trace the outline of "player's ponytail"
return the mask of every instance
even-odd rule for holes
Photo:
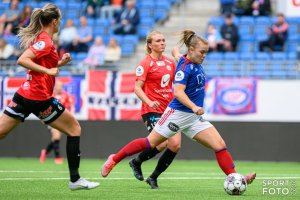
[[[47,4],[42,8],[35,8],[32,13],[30,18],[30,22],[28,26],[23,28],[20,28],[18,35],[20,39],[20,45],[21,49],[25,49],[29,47],[31,43],[34,43],[37,37],[40,33],[44,25],[45,26],[46,26],[51,23],[53,19],[57,19],[61,18],[61,13],[57,6],[53,4]]]
[[[184,44],[187,48],[188,50],[190,47],[194,47],[198,44],[199,40],[203,43],[206,44],[208,44],[208,41],[206,39],[199,35],[194,32],[195,31],[189,30],[184,30],[184,32],[183,30],[181,34],[181,38],[179,42],[179,43],[183,45]]]

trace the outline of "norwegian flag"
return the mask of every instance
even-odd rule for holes
[[[115,116],[114,116],[116,120],[141,120],[141,115],[140,111],[141,107],[141,102],[134,92],[135,78],[135,74],[133,73],[116,72],[115,86],[114,91],[114,100],[115,98],[117,103],[115,106]]]
[[[83,109],[87,109],[88,120],[110,120],[111,118],[111,100],[110,100],[112,95],[111,92],[112,77],[112,72],[108,71],[93,70],[89,70],[87,73],[87,90],[85,94],[83,96]]]
[[[10,103],[12,99],[14,94],[26,79],[27,78],[21,77],[5,77],[3,81],[3,109]]]
[[[87,116],[88,120],[140,120],[140,109],[141,105],[140,101],[134,92],[135,74],[133,73],[116,72],[108,71],[92,70],[87,71],[87,89],[84,95],[84,102],[83,109],[87,109]]]

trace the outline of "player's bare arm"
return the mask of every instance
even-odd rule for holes
[[[53,68],[49,69],[40,65],[39,65],[34,62],[33,61],[34,58],[36,58],[35,54],[29,49],[27,49],[19,58],[17,61],[17,64],[22,66],[33,71],[37,72],[41,72],[49,75],[56,76],[58,75],[59,71],[57,68]]]

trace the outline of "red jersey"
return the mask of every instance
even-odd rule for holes
[[[72,105],[73,105],[73,97],[70,95],[65,91],[61,91],[60,94],[57,94],[54,90],[53,97],[55,97],[66,109],[70,110]]]
[[[48,75],[44,73],[27,70],[27,79],[20,87],[17,92],[18,93],[25,98],[32,100],[46,100],[52,97],[55,81],[55,77]],[[51,37],[45,32],[41,32],[38,36],[36,42],[29,47],[34,53],[37,57],[32,61],[38,64],[49,69],[57,67],[59,58]]]
[[[136,70],[136,80],[140,80],[144,81],[143,90],[149,99],[153,101],[157,100],[160,104],[160,107],[155,110],[151,108],[143,102],[141,112],[142,115],[150,112],[163,113],[174,96],[173,94],[172,87],[176,66],[174,61],[164,56],[159,60],[154,59],[148,54],[140,63]]]

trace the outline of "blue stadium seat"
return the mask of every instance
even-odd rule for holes
[[[224,70],[223,72],[223,76],[226,77],[240,77],[241,76],[241,72],[236,70]]]
[[[154,9],[150,8],[140,8],[139,11],[140,15],[139,13],[141,19],[146,18],[152,17],[150,18],[152,18],[154,14]]]
[[[255,55],[255,59],[260,60],[270,60],[270,54],[265,52],[257,52]]]
[[[285,71],[281,69],[282,70],[278,69],[273,69],[275,70],[271,70],[271,77],[275,79],[285,79],[287,74],[286,75],[286,71]]]
[[[101,18],[97,18],[94,22],[95,27],[96,26],[100,26],[107,27],[111,24],[110,20]]]
[[[63,11],[67,9],[67,2],[59,0],[60,1],[56,1],[54,2],[62,12],[64,15],[64,12]]]
[[[247,61],[254,60],[254,53],[250,52],[241,52],[239,56],[241,60]]]
[[[137,1],[137,7],[140,9],[147,8],[151,8],[152,10],[155,6],[155,1],[151,0],[143,0],[141,1]]]
[[[254,35],[257,35],[255,36],[260,35],[267,35],[267,31],[268,25],[264,25],[260,24],[262,25],[255,25],[253,31]]]
[[[224,58],[224,57],[223,53],[215,52],[211,52],[207,54],[206,59],[209,60],[223,60]]]
[[[223,23],[224,25],[224,18],[222,17],[211,17],[208,22],[208,24],[212,24],[216,27],[220,27]]]
[[[80,52],[76,54],[75,59],[75,60],[79,61],[83,61],[86,57],[87,59],[87,53],[85,52]]]
[[[134,53],[135,49],[135,45],[131,44],[122,44],[121,46],[122,52],[122,56],[130,56]]]
[[[285,52],[272,52],[270,55],[272,60],[286,60],[287,58],[287,56]]]
[[[250,34],[242,34],[244,35],[240,35],[240,40],[243,41],[254,42],[255,40],[255,39],[254,35]]]
[[[140,24],[139,26],[138,24],[138,34],[139,38],[145,38],[150,32],[152,30],[152,26]]]
[[[240,25],[238,31],[239,29],[239,35],[245,35],[243,34],[252,35],[252,26],[246,25]]]
[[[267,79],[271,77],[270,71],[266,70],[255,70],[254,73],[255,76],[263,79]]]
[[[293,42],[287,42],[286,45],[286,51],[289,52],[296,52],[297,50],[298,44],[297,44]]]
[[[260,17],[255,18],[255,26],[260,25],[270,26],[272,22],[271,21],[270,17],[262,16],[258,16]]]
[[[253,42],[242,42],[242,41],[238,43],[238,51],[241,52],[253,52],[254,50],[254,46]]]
[[[68,4],[67,9],[68,7],[68,11],[70,9],[83,10],[84,6],[84,4],[82,4],[79,2],[73,1],[69,1]]]
[[[228,52],[224,53],[224,59],[227,60],[238,60],[239,58],[239,54],[235,52]]]
[[[254,17],[246,16],[242,16],[240,19],[239,24],[242,25],[251,25],[251,26],[255,24],[255,22]]]
[[[206,73],[207,76],[210,77],[215,77],[222,76],[222,71],[220,70],[207,70]]]
[[[268,35],[266,34],[257,34],[259,35],[255,35],[255,40],[258,42],[263,41],[268,39]]]
[[[138,42],[138,36],[136,35],[124,35],[123,38],[123,43],[127,43],[136,45]]]
[[[107,30],[106,27],[102,26],[94,26],[93,29],[93,33],[94,37],[99,36],[105,36],[107,34]]]
[[[287,54],[287,58],[290,60],[297,60],[297,55],[296,51],[292,52],[288,52]]]

